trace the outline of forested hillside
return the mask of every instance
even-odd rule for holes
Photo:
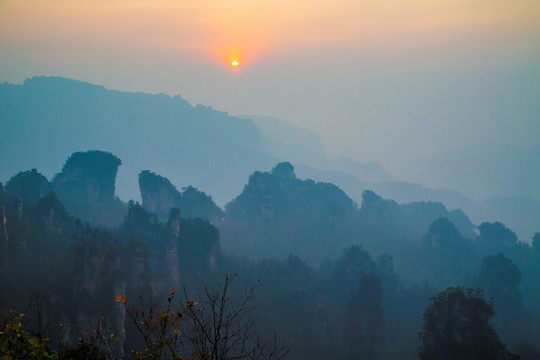
[[[44,345],[48,352],[64,358],[151,358],[159,352],[162,358],[175,355],[207,360],[207,350],[197,346],[197,323],[223,294],[224,309],[244,302],[246,311],[234,318],[251,336],[238,340],[259,355],[245,358],[332,359],[429,359],[435,356],[478,359],[487,357],[469,357],[472,345],[494,359],[513,359],[517,353],[524,359],[538,359],[540,340],[540,233],[536,233],[531,245],[519,240],[513,231],[500,222],[473,225],[465,213],[431,201],[401,204],[366,190],[359,205],[336,185],[298,178],[291,163],[277,163],[271,170],[252,173],[241,193],[222,210],[209,195],[192,186],[180,190],[165,176],[141,168],[138,178],[142,201],[124,203],[116,197],[116,174],[123,160],[107,151],[73,152],[57,175],[50,181],[36,169],[16,173],[0,189],[0,288],[0,311],[5,314],[0,352],[11,351],[7,329],[18,329],[20,335]],[[450,349],[436,340],[442,330],[455,344]],[[237,348],[219,358],[231,359],[242,351]],[[217,332],[216,328],[203,326],[207,334]],[[235,339],[232,333],[218,333],[225,338]],[[20,312],[25,332],[19,329]],[[457,324],[451,329],[444,328],[450,323]]]

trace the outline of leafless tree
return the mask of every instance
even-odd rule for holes
[[[239,359],[258,360],[278,360],[285,357],[289,349],[283,342],[278,341],[276,334],[268,341],[264,341],[258,332],[254,330],[253,308],[251,304],[257,289],[263,285],[260,281],[255,285],[245,290],[245,293],[239,301],[233,301],[230,296],[231,284],[235,280],[236,275],[225,275],[224,281],[214,292],[205,287],[202,299],[197,303],[192,300],[184,288],[185,303],[181,305],[185,318],[185,329],[183,335],[192,347],[193,355],[196,359],[205,360],[235,360]]]

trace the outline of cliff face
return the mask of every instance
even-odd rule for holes
[[[26,203],[34,204],[41,198],[45,196],[51,189],[51,185],[45,176],[39,173],[35,168],[29,171],[20,172],[11,178],[6,185],[6,191],[22,200]]]
[[[75,149],[103,149],[119,155],[125,163],[119,182],[123,183],[119,196],[126,200],[137,196],[137,190],[132,181],[142,169],[153,169],[166,176],[177,184],[182,181],[206,189],[222,203],[231,199],[237,192],[244,178],[261,164],[269,164],[276,162],[273,158],[258,151],[260,140],[258,127],[250,120],[237,118],[208,107],[191,105],[179,96],[157,95],[124,92],[108,90],[103,87],[69,79],[54,77],[36,77],[25,81],[23,85],[0,84],[0,117],[9,125],[7,134],[0,143],[0,179],[5,179],[23,169],[28,169],[38,162],[45,175],[54,174],[66,155]]]
[[[1,260],[2,258],[2,265],[7,266],[9,258],[8,255],[8,243],[7,222],[6,211],[5,206],[1,206],[0,209],[0,252],[2,255]]]
[[[126,273],[120,260],[123,245],[116,237],[102,230],[96,230],[78,220],[73,220],[53,191],[43,196],[37,192],[33,193],[34,198],[25,198],[29,200],[23,207],[23,201],[15,196],[22,195],[18,190],[26,188],[32,192],[40,187],[32,179],[41,179],[35,170],[19,174],[11,179],[17,179],[8,189],[15,190],[15,195],[0,186],[0,270],[3,293],[0,297],[0,307],[3,313],[8,308],[39,302],[40,309],[29,306],[25,309],[31,322],[37,319],[46,324],[58,323],[63,325],[53,331],[54,336],[59,336],[65,346],[77,346],[81,338],[87,335],[88,324],[100,324],[100,330],[118,335],[117,349],[120,354],[125,335],[123,310],[116,305],[113,300],[116,296],[125,295]],[[104,324],[103,317],[114,320]],[[28,286],[21,286],[21,278]],[[33,294],[42,291],[39,296]],[[41,196],[35,201],[31,200]]]
[[[79,152],[73,153],[67,160],[60,173],[55,176],[52,182],[52,187],[70,214],[95,224],[110,226],[118,225],[123,218],[125,207],[115,196],[115,182],[118,169],[122,161],[111,153],[94,150],[95,151]]]
[[[132,255],[128,248],[124,247],[111,235],[101,230],[92,229],[89,225],[76,221],[76,231],[72,236],[73,241],[67,255],[68,261],[66,265],[69,274],[63,279],[64,285],[70,287],[70,296],[58,298],[56,306],[69,306],[70,311],[62,311],[62,322],[64,331],[62,338],[65,344],[71,346],[77,346],[81,338],[87,335],[87,324],[98,324],[100,330],[105,334],[114,334],[116,338],[115,342],[111,342],[110,346],[114,347],[116,352],[122,355],[124,342],[126,338],[125,319],[125,310],[121,304],[113,300],[126,297],[126,285],[135,286],[141,286],[137,284],[131,284],[127,274],[126,267]],[[73,304],[66,305],[69,301]]]
[[[63,167],[62,172],[53,178],[53,183],[62,195],[69,199],[73,198],[90,203],[101,202],[113,202],[115,194],[115,182],[118,169],[121,164],[121,160],[110,153],[95,150],[93,151],[73,153],[68,159]]]
[[[184,282],[187,273],[209,273],[219,260],[219,235],[216,228],[201,218],[183,219],[178,208],[167,209],[167,222],[159,222],[155,214],[150,213],[137,203],[130,201],[127,216],[121,211],[126,223],[114,233],[72,217],[60,198],[52,190],[43,197],[41,185],[49,185],[48,181],[34,170],[13,176],[10,187],[16,194],[6,191],[0,182],[0,281],[6,295],[0,297],[0,310],[10,309],[13,304],[32,303],[32,292],[20,286],[19,279],[23,278],[38,288],[49,287],[43,297],[43,305],[49,309],[45,323],[61,323],[54,336],[60,338],[66,347],[76,347],[90,324],[106,334],[114,334],[116,352],[121,356],[124,344],[135,341],[132,330],[126,327],[126,312],[121,299],[138,299],[149,304],[151,299],[160,299],[172,289],[179,289],[181,278]],[[114,179],[120,161],[110,153],[95,152],[77,153],[69,158],[61,173],[55,177],[52,186],[59,194],[67,199],[66,203],[84,215],[95,215],[116,204],[114,196]],[[210,197],[190,187],[190,199],[194,209],[204,209]],[[34,196],[26,202],[14,195],[26,195],[25,189]],[[182,195],[171,185],[174,190],[181,200]]]
[[[71,220],[62,203],[53,192],[49,192],[45,197],[40,199],[37,203],[35,209],[36,214],[45,228],[46,232],[56,235],[64,235],[66,230],[70,225]]]
[[[179,207],[181,198],[181,195],[173,184],[166,178],[149,171],[150,170],[144,170],[139,175],[139,185],[143,207],[150,212],[155,214],[161,222],[165,222],[167,218],[172,207]]]
[[[221,222],[223,218],[223,212],[215,203],[210,196],[199,190],[191,186],[183,189],[183,192],[179,192],[175,186],[166,178],[144,169],[139,175],[139,184],[142,200],[143,207],[150,212],[156,214],[159,221],[164,222],[168,219],[171,208],[178,208],[181,212],[182,216],[188,218],[194,218],[199,217],[208,220],[214,224]]]
[[[175,208],[171,210],[168,223],[170,234],[167,243],[165,253],[167,272],[167,287],[177,289],[180,287],[179,259],[178,248],[178,242],[180,230],[180,210]]]
[[[178,239],[180,231],[180,211],[176,208],[171,209],[169,219],[166,225],[158,222],[155,214],[151,214],[138,203],[130,202],[126,221],[120,230],[126,238],[133,238],[140,242],[139,246],[129,245],[138,250],[131,257],[131,266],[134,270],[132,276],[132,288],[139,288],[139,295],[147,281],[151,290],[152,298],[158,298],[163,293],[172,288],[179,289],[179,270]],[[147,255],[141,258],[143,254]]]
[[[212,197],[192,186],[188,186],[182,193],[182,198],[180,204],[180,208],[184,217],[191,218],[200,217],[209,221],[213,224],[216,225],[223,221],[224,213],[222,209],[217,206]]]
[[[358,241],[358,232],[355,222],[358,212],[356,205],[344,192],[334,185],[325,183],[317,183],[312,180],[296,179],[293,166],[289,163],[280,163],[270,172],[255,172],[250,178],[242,193],[227,205],[224,224],[220,228],[224,247],[250,257],[273,257],[284,258],[291,253],[298,255],[313,264],[317,264],[326,256],[335,257],[343,247]]]

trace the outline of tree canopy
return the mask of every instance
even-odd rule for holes
[[[452,360],[483,360],[487,359],[496,360],[519,359],[507,350],[505,345],[500,341],[498,335],[489,322],[495,313],[494,305],[485,301],[482,289],[466,289],[450,287],[431,299],[429,305],[424,314],[424,321],[422,330],[419,334],[422,343],[419,349],[420,360],[431,360],[435,359]]]

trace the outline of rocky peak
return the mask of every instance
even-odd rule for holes
[[[85,152],[74,152],[68,159],[62,169],[62,172],[55,176],[53,183],[61,198],[69,198],[90,203],[97,203],[95,202],[108,203],[113,202],[115,194],[115,182],[118,169],[121,164],[121,160],[109,152],[94,150]]]
[[[155,213],[159,220],[165,222],[167,218],[172,207],[178,207],[182,196],[173,184],[168,179],[148,170],[144,170],[139,175],[139,186],[142,199],[142,204],[145,209],[152,213]]]
[[[176,239],[178,238],[180,230],[180,222],[181,214],[180,209],[176,208],[173,208],[170,210],[168,223],[172,231],[173,231],[174,237]]]
[[[20,172],[11,178],[6,185],[6,191],[18,198],[30,204],[35,204],[38,200],[46,195],[51,188],[51,186],[47,178],[40,173],[35,168],[28,171]]]

